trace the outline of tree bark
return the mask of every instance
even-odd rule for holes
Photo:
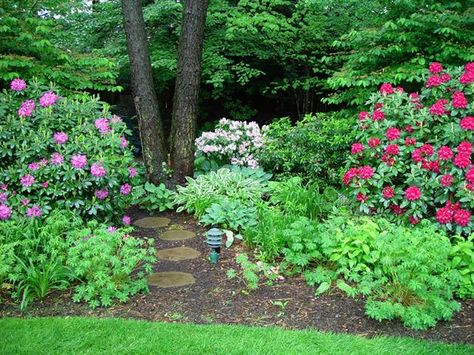
[[[162,181],[166,178],[162,168],[162,162],[166,161],[167,155],[167,148],[165,143],[162,122],[160,114],[158,102],[154,86],[150,59],[143,15],[141,0],[121,0],[124,29],[126,34],[128,51],[131,68],[131,78],[133,98],[139,121],[139,126],[140,138],[142,146],[142,152],[146,173],[147,180],[153,183],[158,183]]]
[[[173,171],[173,177],[176,182],[183,183],[186,176],[192,175],[194,164],[194,142],[196,133],[201,67],[202,51],[204,36],[205,22],[208,2],[205,0],[184,0],[184,7],[181,33],[180,37],[178,57],[178,69],[177,73],[174,97],[172,118],[171,137],[171,158]]]

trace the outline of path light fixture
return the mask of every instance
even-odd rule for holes
[[[212,228],[206,233],[207,237],[207,243],[208,245],[211,249],[210,258],[210,262],[213,264],[217,264],[220,251],[220,248],[222,240],[224,233],[223,231],[219,229],[214,227],[215,228]]]

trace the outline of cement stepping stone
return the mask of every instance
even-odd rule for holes
[[[158,260],[179,261],[193,259],[197,258],[201,254],[197,250],[187,247],[177,247],[175,248],[163,249],[158,251],[157,254]]]
[[[182,230],[176,229],[174,230],[169,230],[165,232],[158,236],[160,239],[168,241],[173,241],[190,239],[195,237],[196,235],[194,232],[186,230]]]
[[[170,222],[170,218],[160,217],[145,217],[134,222],[134,225],[138,227],[145,228],[159,228],[167,226]]]
[[[163,288],[180,287],[193,284],[195,283],[195,279],[192,274],[188,273],[178,272],[158,272],[153,274],[148,277],[148,283],[150,286],[154,286]]]

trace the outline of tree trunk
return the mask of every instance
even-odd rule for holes
[[[167,152],[158,102],[154,86],[144,21],[141,0],[121,0],[124,28],[126,34],[129,57],[131,68],[131,78],[133,98],[138,116],[140,137],[142,146],[142,153],[145,166],[147,180],[153,183],[158,183],[166,178],[162,168],[162,162],[166,161],[167,156]]]
[[[205,21],[207,9],[207,0],[185,0],[178,56],[178,69],[175,88],[172,117],[171,138],[171,154],[174,180],[179,183],[183,183],[186,176],[192,175],[194,162],[194,143],[196,132],[196,127],[200,81],[202,50],[204,35]]]

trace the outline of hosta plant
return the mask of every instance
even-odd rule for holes
[[[418,223],[423,219],[434,220],[447,229],[466,234],[474,230],[472,215],[474,208],[474,170],[473,159],[474,123],[474,63],[469,63],[462,67],[446,70],[438,63],[432,63],[429,68],[430,72],[424,88],[418,93],[406,94],[401,87],[394,88],[388,83],[383,84],[378,93],[374,94],[369,101],[370,109],[359,114],[358,133],[357,141],[353,143],[348,161],[350,165],[343,178],[343,183],[351,189],[356,200],[360,202],[360,210],[370,213],[388,214],[414,224]]]
[[[93,98],[74,100],[59,96],[52,87],[44,87],[34,81],[27,83],[21,79],[16,79],[11,82],[9,89],[0,93],[0,220],[5,220],[14,215],[26,215],[33,218],[39,217],[53,208],[72,208],[85,217],[97,216],[106,218],[119,217],[129,202],[131,189],[138,169],[134,165],[132,153],[125,137],[129,132],[120,118],[111,114],[106,105]]]

